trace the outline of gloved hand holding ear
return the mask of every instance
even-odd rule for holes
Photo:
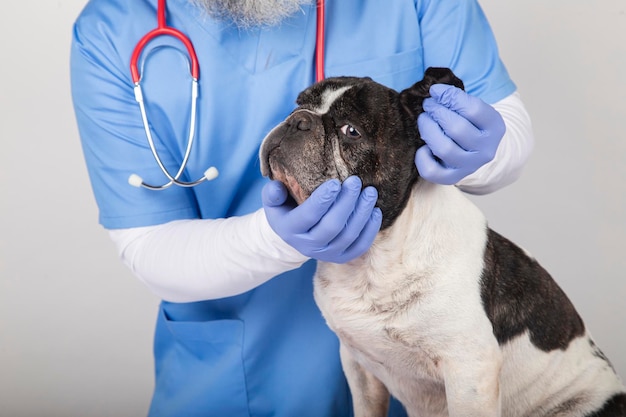
[[[430,87],[431,97],[424,100],[423,105],[424,112],[418,116],[418,128],[426,145],[418,149],[415,158],[415,163],[421,176],[431,182],[448,185],[455,184],[493,159],[499,144],[505,132],[505,124],[500,114],[492,106],[456,87],[442,84],[435,84]]]
[[[343,183],[335,179],[327,181],[319,186],[302,204],[298,205],[290,198],[284,185],[278,181],[272,181],[265,185],[262,192],[262,200],[267,220],[274,231],[287,243],[304,255],[322,261],[338,263],[345,263],[361,255],[368,250],[381,226],[382,216],[380,209],[375,207],[378,195],[375,187],[367,187],[361,190],[362,184],[359,177],[348,177]]]

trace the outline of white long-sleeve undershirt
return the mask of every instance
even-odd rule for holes
[[[309,259],[286,243],[273,231],[266,220],[264,212],[260,209],[252,214],[224,219],[204,219],[182,220],[154,226],[110,230],[109,235],[116,245],[121,258],[134,274],[162,299],[173,302],[190,302],[234,296],[252,289],[279,274],[298,267]],[[534,142],[530,119],[517,92],[493,105],[502,114],[506,127],[506,132],[492,161],[461,181],[458,185],[465,192],[476,194],[486,194],[513,182],[518,178],[532,150]]]
[[[162,299],[173,302],[189,302],[227,297],[243,293],[286,271],[297,268],[309,259],[283,241],[270,227],[263,210],[259,209],[252,214],[224,219],[201,219],[179,220],[155,226],[110,230],[109,234],[117,247],[121,258],[137,277]]]
[[[503,118],[506,128],[505,134],[498,147],[494,159],[460,181],[457,186],[467,193],[481,195],[493,192],[516,181],[521,175],[523,168],[531,153],[534,145],[534,138],[530,116],[527,112],[518,92],[516,92],[493,105]]]

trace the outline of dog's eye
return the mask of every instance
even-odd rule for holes
[[[353,139],[357,139],[361,138],[361,135],[359,131],[351,125],[347,124],[343,126],[340,129],[343,134],[349,138]]]

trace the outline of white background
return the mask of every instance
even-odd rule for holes
[[[5,1],[0,16],[0,304],[0,415],[13,417],[98,416],[140,416],[146,413],[153,385],[151,341],[158,300],[122,267],[105,231],[97,223],[97,213],[84,166],[70,99],[68,61],[72,23],[85,2],[76,0]],[[494,228],[531,251],[569,294],[599,344],[621,374],[626,377],[626,203],[626,3],[622,0],[487,0],[482,3],[496,33],[503,58],[531,114],[537,143],[535,151],[522,178],[516,184],[489,196],[473,198],[486,212]]]

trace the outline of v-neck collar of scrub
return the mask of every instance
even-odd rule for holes
[[[225,56],[230,57],[235,65],[245,69],[250,74],[262,73],[294,58],[299,58],[308,41],[315,42],[316,18],[316,6],[314,1],[309,5],[303,6],[301,10],[274,27],[263,28],[241,29],[231,23],[217,20],[209,17],[204,14],[186,0],[169,0],[185,4],[181,7],[195,8],[192,12],[194,22],[199,28],[210,36],[223,51]],[[196,50],[198,55],[202,54],[202,50]]]

